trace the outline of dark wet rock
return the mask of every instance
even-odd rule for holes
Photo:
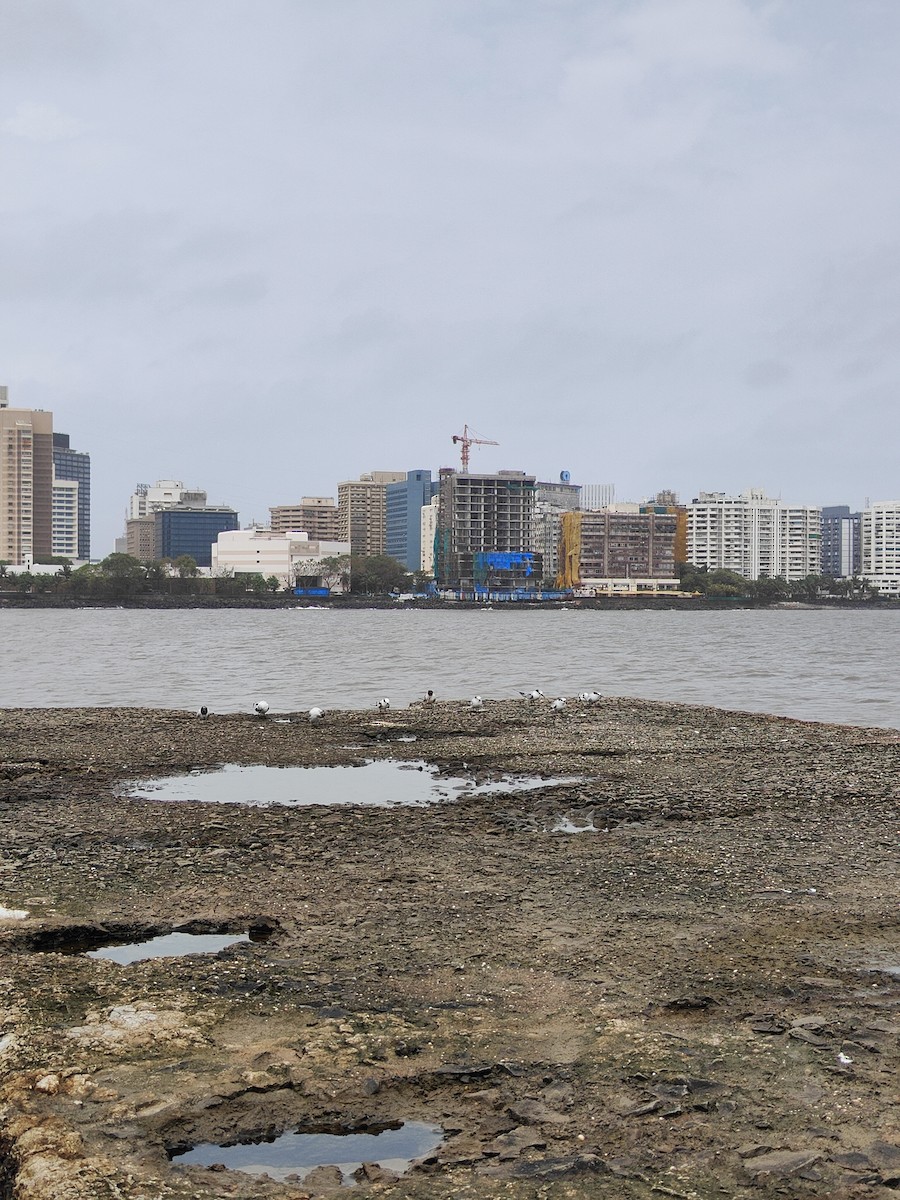
[[[353,1173],[353,1177],[359,1182],[382,1184],[393,1183],[400,1178],[399,1174],[389,1169],[383,1168],[377,1163],[364,1162]]]
[[[677,1011],[682,1010],[706,1010],[719,1002],[714,997],[700,994],[690,994],[675,997],[663,1003],[665,1009]]]
[[[773,1149],[771,1143],[765,1142],[751,1142],[738,1147],[735,1152],[743,1159],[752,1159],[764,1155]]]
[[[773,1016],[770,1014],[762,1014],[750,1019],[749,1024],[751,1030],[756,1033],[770,1035],[778,1035],[784,1033],[789,1027],[789,1022],[778,1017]]]
[[[873,1168],[873,1164],[870,1158],[862,1152],[856,1151],[831,1155],[828,1161],[848,1170],[858,1172],[870,1172]]]
[[[791,1028],[788,1032],[791,1038],[802,1041],[814,1047],[825,1047],[829,1045],[829,1039],[819,1036],[807,1029],[801,1028]]]
[[[544,1104],[538,1101],[526,1099],[509,1106],[508,1110],[511,1116],[523,1124],[565,1124],[568,1118],[564,1115],[549,1108]]]
[[[663,1101],[659,1099],[655,1099],[638,1105],[626,1111],[623,1115],[628,1116],[647,1116],[659,1112],[663,1107]]]
[[[819,1161],[822,1156],[818,1152],[806,1150],[778,1150],[754,1157],[746,1158],[743,1165],[751,1176],[769,1175],[779,1177],[787,1177],[798,1174]]]
[[[514,1128],[507,1133],[501,1135],[494,1140],[486,1150],[490,1153],[498,1155],[501,1161],[505,1161],[519,1157],[523,1151],[532,1148],[543,1148],[546,1144],[546,1139],[538,1128],[522,1125]]]
[[[548,1158],[534,1162],[518,1163],[513,1170],[514,1177],[528,1179],[565,1179],[584,1173],[607,1173],[610,1169],[600,1156],[593,1154],[580,1154],[558,1158]]]

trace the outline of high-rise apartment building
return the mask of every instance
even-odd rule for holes
[[[79,534],[80,530],[79,511],[79,483],[75,480],[54,478],[52,489],[52,556],[73,559],[79,559]]]
[[[303,497],[297,505],[281,505],[270,508],[270,524],[272,532],[278,534],[297,531],[306,532],[311,540],[336,541],[338,537],[339,516],[337,507],[332,497]]]
[[[881,596],[900,596],[900,501],[887,501],[873,504],[861,512],[861,574]]]
[[[451,468],[441,468],[440,475],[435,568],[439,584],[444,587],[501,589],[520,587],[537,588],[542,584],[543,567],[541,556],[533,551],[536,478],[519,471],[502,471],[495,475],[458,473]]]
[[[421,470],[408,471],[405,480],[387,485],[385,497],[385,552],[404,564],[409,571],[418,571],[421,567],[421,550],[422,508],[430,504],[438,485],[431,479],[431,470]]]
[[[666,511],[665,506],[647,508],[634,504],[617,504],[598,511],[580,511],[564,514],[561,521],[562,531],[560,554],[561,566],[559,581],[562,586],[588,588],[596,590],[658,590],[658,581],[674,581],[676,577],[675,547],[678,524],[678,513]]]
[[[702,493],[688,505],[687,558],[694,566],[731,570],[750,580],[780,577],[792,582],[821,572],[821,509],[814,506],[790,506],[759,491],[751,490],[734,498],[721,493]]]
[[[822,557],[821,568],[822,574],[836,578],[851,578],[861,575],[861,513],[851,513],[848,505],[822,507]]]
[[[146,562],[160,558],[156,551],[156,523],[155,514],[150,513],[141,517],[130,518],[126,519],[126,526],[124,552],[141,561]]]
[[[566,472],[558,482],[537,482],[535,490],[535,506],[532,549],[541,555],[545,580],[554,583],[560,571],[561,513],[578,510],[581,506],[581,486],[568,482]]]
[[[54,553],[86,561],[90,559],[91,547],[91,467],[89,454],[73,450],[70,446],[70,438],[68,434],[53,432],[53,466],[54,488],[59,484],[73,482],[77,483],[76,508],[77,530],[74,552],[54,550]],[[57,529],[57,519],[54,514],[53,539],[56,546],[66,540],[61,529]],[[62,488],[70,497],[72,493],[71,488]],[[66,535],[70,532],[67,522]]]
[[[9,406],[7,389],[4,385],[0,390],[0,560],[15,565],[30,565],[37,561],[46,561],[52,556],[53,450],[52,413],[38,410],[15,409]]]
[[[338,510],[339,516],[338,541],[351,543],[351,554],[360,556],[379,555],[386,553],[386,489],[389,484],[405,481],[406,472],[374,471],[360,475],[359,480],[341,482],[338,486]]]

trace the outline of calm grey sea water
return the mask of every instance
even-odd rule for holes
[[[382,695],[401,708],[433,687],[439,699],[507,698],[537,686],[549,697],[596,689],[605,694],[681,701],[840,723],[900,727],[900,611],[744,610],[724,613],[560,610],[419,611],[407,609],[346,612],[312,608],[269,611],[0,610],[3,645],[0,702],[6,706],[147,706],[194,710],[203,702],[215,712],[248,711],[256,698],[268,699],[273,712],[313,707],[368,708]]]

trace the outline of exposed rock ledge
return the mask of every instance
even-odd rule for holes
[[[341,1195],[333,1169],[281,1184],[228,1170],[177,1167],[166,1154],[191,1145],[312,1127],[347,1128],[407,1119],[440,1124],[447,1135],[439,1150],[402,1177],[369,1163],[356,1190],[386,1197],[896,1197],[900,1171],[895,1114],[900,996],[897,893],[899,734],[644,702],[608,700],[557,714],[523,703],[443,704],[387,714],[331,713],[317,726],[298,713],[288,722],[143,710],[5,710],[0,725],[0,1200]],[[371,758],[422,759],[449,773],[543,775],[545,786],[417,808],[269,807],[141,802],[116,796],[123,779],[222,763],[338,764]],[[125,967],[68,951],[175,930],[254,930],[254,938],[213,956],[150,960]]]

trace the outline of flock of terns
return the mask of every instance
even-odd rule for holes
[[[598,691],[583,691],[577,695],[577,700],[584,704],[594,704],[603,698]],[[252,707],[252,711],[255,716],[263,719],[268,716],[270,706],[266,700],[257,700]],[[544,699],[544,694],[540,689],[518,692],[528,703],[533,705]],[[552,712],[561,713],[567,706],[567,697],[557,696],[549,701],[549,707]],[[310,723],[317,723],[324,718],[326,711],[323,707],[313,707],[308,710],[308,719]],[[387,696],[377,699],[373,707],[381,714],[391,710],[391,701]],[[484,699],[479,695],[475,695],[469,701],[468,706],[471,711],[481,711],[484,707]],[[426,705],[436,704],[436,697],[433,689],[428,689],[421,702]],[[209,706],[201,705],[197,712],[198,717],[205,718],[210,715]]]

